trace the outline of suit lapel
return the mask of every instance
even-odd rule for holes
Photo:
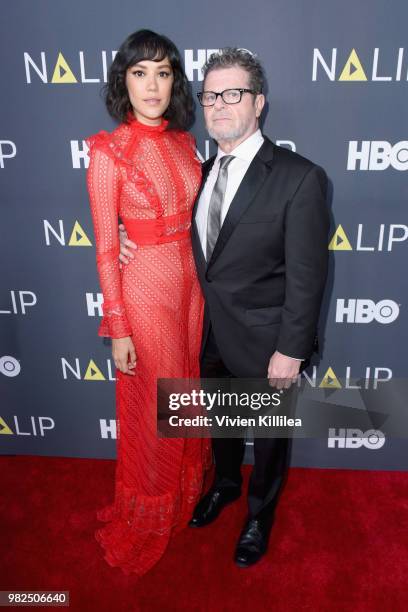
[[[207,179],[209,173],[215,160],[215,155],[207,160],[202,165],[202,177],[200,187],[195,200],[192,212],[191,228],[192,244],[197,267],[199,266],[203,269],[205,269],[207,265],[199,237],[195,219],[199,200]]]
[[[207,160],[202,164],[202,175],[200,187],[195,200],[192,212],[192,220],[195,221],[195,217],[199,200],[207,179],[209,173],[215,160],[215,155]]]
[[[208,269],[211,267],[220,255],[239,221],[241,217],[250,205],[264,182],[270,171],[270,165],[272,161],[274,145],[266,136],[264,142],[252,161],[230,205],[229,209],[222,226],[210,260],[208,264]]]

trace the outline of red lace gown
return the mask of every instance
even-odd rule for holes
[[[156,437],[156,378],[199,378],[199,355],[203,310],[203,300],[195,271],[190,238],[191,212],[201,179],[201,166],[195,155],[194,139],[188,133],[166,129],[167,121],[158,126],[145,126],[129,114],[128,120],[111,133],[103,131],[87,139],[90,158],[87,181],[95,233],[97,267],[104,300],[102,321],[97,334],[114,338],[131,336],[136,349],[137,361],[134,377],[116,371],[117,459],[114,502],[97,512],[98,519],[107,523],[94,534],[105,551],[105,559],[112,566],[119,566],[125,574],[144,574],[157,562],[166,549],[171,533],[185,527],[201,492],[204,470],[209,460],[209,442],[201,439],[166,439]],[[119,263],[118,215],[125,225],[129,236],[138,246],[134,259],[120,270]]]

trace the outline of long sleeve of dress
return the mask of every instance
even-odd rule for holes
[[[94,227],[96,247],[96,260],[99,278],[104,300],[103,305],[103,317],[97,335],[115,338],[120,338],[132,335],[132,330],[127,318],[123,300],[118,256],[119,252],[118,217],[120,186],[120,169],[111,154],[95,145],[99,136],[88,138],[90,163],[87,173],[87,184]]]

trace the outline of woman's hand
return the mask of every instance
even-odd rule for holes
[[[124,338],[112,339],[112,354],[115,365],[122,373],[134,376],[136,374],[133,370],[136,365],[136,352],[131,337],[129,336]]]

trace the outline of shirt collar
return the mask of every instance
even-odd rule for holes
[[[264,141],[264,138],[259,128],[257,130],[235,148],[229,154],[235,157],[247,162],[251,162],[262,145]],[[227,155],[219,146],[215,162],[218,162],[221,157]]]

